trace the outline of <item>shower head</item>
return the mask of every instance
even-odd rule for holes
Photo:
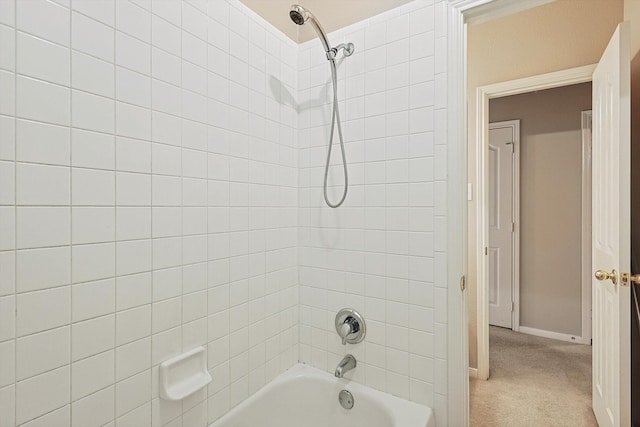
[[[309,15],[305,9],[299,5],[295,4],[291,6],[290,17],[295,24],[300,25],[304,25],[309,18]]]
[[[301,26],[308,22],[313,26],[321,41],[326,52],[329,54],[331,50],[331,48],[326,34],[322,27],[313,14],[307,10],[303,7],[297,4],[293,4],[290,9],[290,17],[294,23]]]

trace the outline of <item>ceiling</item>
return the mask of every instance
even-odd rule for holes
[[[363,20],[399,6],[413,0],[239,0],[265,19],[290,38],[298,43],[302,43],[315,37],[315,32],[310,25],[299,26],[293,23],[289,17],[290,6],[294,3],[300,4],[315,15],[327,33],[334,31],[349,25]]]

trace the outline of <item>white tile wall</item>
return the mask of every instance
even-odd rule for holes
[[[299,60],[299,133],[299,192],[300,360],[331,372],[346,352],[354,353],[359,366],[347,376],[378,389],[434,407],[439,425],[446,425],[446,294],[445,222],[446,204],[446,100],[444,91],[435,88],[446,87],[446,50],[436,49],[446,35],[444,27],[435,25],[435,11],[444,7],[443,2],[420,0],[328,35],[332,43],[351,42],[355,44],[355,54],[339,64],[339,93],[350,179],[349,193],[343,206],[333,211],[323,203],[322,186],[332,98],[329,69],[318,40],[301,45]],[[367,340],[357,345],[342,346],[332,324],[335,314],[341,307],[353,307],[364,315],[368,328]],[[330,174],[330,198],[339,201],[343,181],[337,136]]]
[[[358,357],[358,368],[346,375],[373,387],[434,407],[440,425],[446,425],[446,91],[446,47],[443,0],[419,0],[329,35],[332,43],[355,42],[356,53],[339,64],[339,93],[351,185],[345,205],[336,211],[325,206],[321,195],[331,104],[328,66],[317,39],[297,46],[235,0],[29,0],[0,0],[0,257],[0,411],[7,426],[206,426],[299,359],[331,372],[346,350]],[[157,365],[166,358],[198,345],[206,345],[213,382],[207,389],[177,404],[158,399]],[[342,348],[332,325],[335,312],[346,305],[360,310],[369,322],[366,342]],[[340,158],[332,157],[330,198],[338,200],[342,186]]]
[[[235,0],[71,0],[0,0],[0,263],[0,426],[205,426],[298,360],[297,183],[297,112],[288,95],[297,93],[297,46]],[[172,403],[158,399],[157,365],[166,358],[199,345],[206,346],[214,385],[182,402]]]

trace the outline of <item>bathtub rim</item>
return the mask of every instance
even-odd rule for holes
[[[281,384],[292,381],[299,377],[314,378],[324,382],[336,382],[356,396],[364,394],[373,401],[385,407],[394,423],[394,427],[398,426],[407,427],[435,427],[435,415],[431,407],[414,402],[380,391],[346,378],[338,379],[326,371],[316,368],[302,362],[298,362],[266,384],[256,392],[231,409],[218,419],[208,424],[208,427],[219,427],[225,422],[233,418],[236,414],[241,412],[255,401],[259,399]]]

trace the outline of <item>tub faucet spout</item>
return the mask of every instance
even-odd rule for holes
[[[334,375],[338,378],[342,378],[345,373],[350,370],[355,368],[357,364],[355,357],[351,354],[347,354],[340,362],[337,367]]]

